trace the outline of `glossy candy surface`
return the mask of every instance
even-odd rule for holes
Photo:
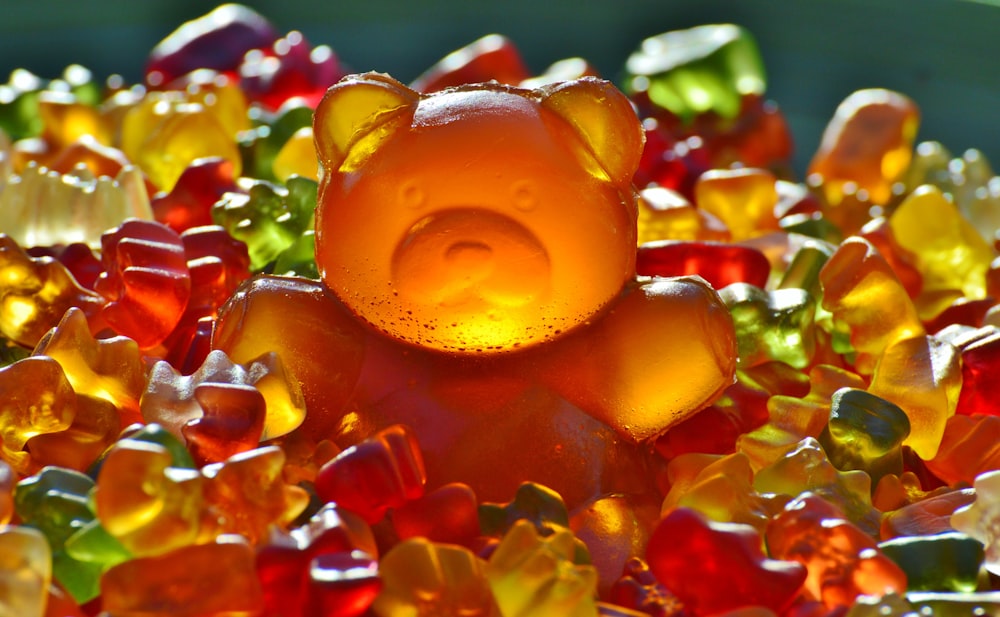
[[[791,139],[781,111],[767,96],[761,56],[749,31],[721,23],[649,37],[626,63],[621,92],[584,58],[569,58],[535,74],[510,38],[490,34],[448,55],[408,85],[380,72],[347,75],[333,49],[279,29],[248,7],[225,5],[177,29],[151,51],[141,85],[72,67],[52,81],[17,70],[0,90],[0,290],[0,614],[21,617],[357,617],[409,615],[640,617],[837,617],[995,614],[1000,603],[998,349],[1000,274],[997,178],[981,152],[953,156],[933,141],[914,146],[920,102],[886,89],[846,93],[803,180],[790,165]]]

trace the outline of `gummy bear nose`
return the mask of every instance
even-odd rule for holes
[[[540,300],[549,287],[550,267],[548,254],[538,239],[520,223],[500,213],[479,208],[463,208],[439,212],[422,219],[411,228],[398,245],[393,261],[393,280],[402,300],[442,308],[459,308],[489,312],[523,306]]]

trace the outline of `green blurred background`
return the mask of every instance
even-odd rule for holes
[[[561,57],[584,56],[610,79],[617,78],[628,54],[647,36],[704,23],[727,21],[747,26],[758,40],[769,74],[768,96],[779,102],[797,139],[796,168],[804,169],[834,108],[847,94],[859,88],[879,86],[898,90],[914,98],[924,114],[919,138],[939,140],[956,154],[975,146],[1000,167],[1000,6],[993,0],[627,0],[589,3],[585,0],[517,0],[484,2],[473,0],[249,0],[244,3],[258,10],[284,31],[299,29],[314,44],[329,44],[351,69],[386,71],[407,82],[445,54],[485,34],[498,31],[514,40],[531,68],[539,72]],[[56,77],[68,63],[81,63],[102,77],[113,72],[137,81],[150,47],[182,23],[210,11],[217,3],[191,0],[0,0],[0,80],[15,67],[24,67],[46,78]]]

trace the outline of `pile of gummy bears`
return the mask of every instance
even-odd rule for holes
[[[491,35],[453,53],[408,85],[381,73],[350,74],[330,48],[278,31],[262,16],[241,5],[224,5],[173,32],[151,50],[140,85],[73,66],[51,81],[17,69],[0,91],[0,612],[21,617],[397,616],[816,617],[1000,615],[1000,310],[1000,181],[976,150],[955,158],[936,142],[916,143],[919,107],[902,93],[871,88],[848,95],[830,121],[804,180],[791,171],[792,140],[779,108],[767,99],[764,69],[752,34],[728,23],[670,32],[645,40],[628,60],[619,90],[577,57],[532,75],[510,39]]]

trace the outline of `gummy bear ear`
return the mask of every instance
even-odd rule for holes
[[[560,116],[572,126],[587,145],[613,182],[619,183],[630,182],[639,164],[645,138],[641,124],[627,97],[608,81],[590,77],[579,79],[543,87],[541,105]]]
[[[387,75],[378,73],[366,73],[358,75],[349,75],[330,87],[319,104],[314,115],[313,129],[319,161],[327,168],[336,167],[344,160],[352,144],[396,112],[415,104],[419,101],[419,94]]]

